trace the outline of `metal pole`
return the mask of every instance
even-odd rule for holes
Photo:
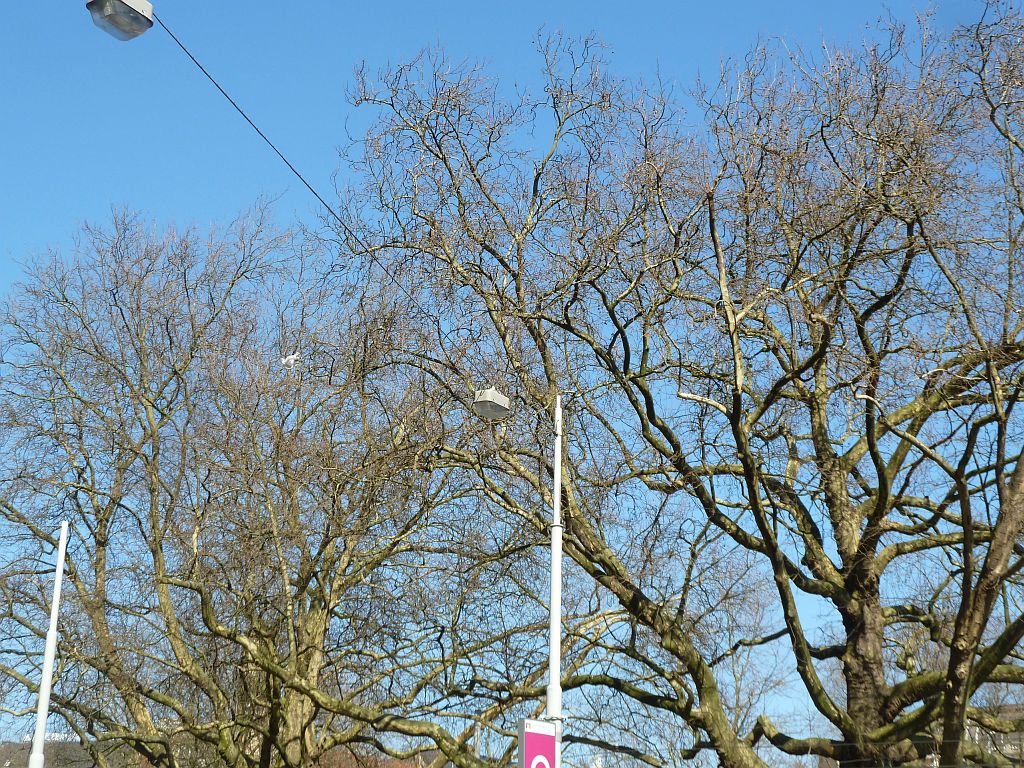
[[[42,673],[39,688],[36,722],[28,768],[44,768],[44,750],[46,723],[48,716],[50,695],[57,639],[57,627],[66,548],[68,535],[68,523],[65,521],[61,523],[56,566],[53,597],[51,606],[50,621],[46,639]]]
[[[555,431],[553,494],[551,537],[550,616],[549,635],[549,669],[546,706],[548,718],[556,723],[556,765],[552,768],[560,768],[561,760],[562,718],[562,692],[560,680],[561,656],[561,599],[562,577],[562,539],[561,504],[562,412],[560,395],[556,395],[554,415]]]

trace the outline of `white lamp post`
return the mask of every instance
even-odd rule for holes
[[[556,748],[554,768],[560,768],[561,760],[562,721],[561,654],[562,523],[561,516],[562,407],[561,409],[561,395],[556,395],[554,413],[555,438],[553,468],[553,493],[551,533],[551,558],[549,632],[549,664],[546,700],[546,717],[556,723]],[[484,419],[497,420],[507,417],[511,411],[509,399],[493,387],[476,392],[473,405],[474,411]]]
[[[556,759],[555,768],[561,768],[562,711],[561,664],[561,599],[562,577],[562,547],[561,492],[562,423],[561,395],[556,395],[554,410],[555,436],[553,467],[553,492],[551,542],[550,612],[549,619],[549,677],[547,689],[547,716],[556,722]]]
[[[86,5],[96,25],[119,40],[126,41],[138,37],[153,26],[153,5],[147,0],[89,0]]]
[[[40,681],[35,730],[28,764],[28,768],[44,768],[44,751],[46,723],[48,717],[50,696],[57,639],[57,628],[61,590],[68,533],[68,524],[65,520],[61,525],[58,547],[53,596],[51,607],[49,627],[46,637],[42,672]]]

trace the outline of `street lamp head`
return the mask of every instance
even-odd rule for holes
[[[89,0],[86,4],[96,25],[116,38],[123,41],[130,40],[141,35],[153,26],[153,5],[147,0]]]
[[[511,400],[493,387],[476,391],[473,404],[473,408],[476,414],[487,420],[500,420],[506,418],[511,412]]]

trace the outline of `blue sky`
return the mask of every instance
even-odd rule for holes
[[[614,70],[620,76],[655,75],[686,88],[699,72],[713,73],[722,58],[741,55],[760,37],[783,36],[789,43],[858,42],[878,18],[891,14],[911,22],[916,12],[932,7],[940,29],[977,18],[980,2],[957,0],[929,6],[926,2],[803,0],[702,2],[650,0],[646,3],[566,0],[507,2],[303,2],[181,2],[156,0],[156,11],[322,193],[328,192],[353,114],[344,97],[355,65],[364,60],[371,69],[409,58],[424,46],[442,44],[454,57],[480,59],[507,83],[535,83],[540,63],[532,44],[539,30],[596,34],[610,45]],[[0,292],[5,292],[22,271],[18,264],[51,247],[67,248],[83,221],[105,222],[112,207],[132,207],[163,224],[207,226],[230,218],[262,195],[278,198],[275,216],[283,224],[314,217],[317,203],[158,27],[134,42],[118,42],[94,28],[82,0],[26,0],[5,3],[0,40]]]

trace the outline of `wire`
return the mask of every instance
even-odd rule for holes
[[[347,234],[353,234],[346,224],[334,210],[310,183],[296,168],[273,142],[267,136],[181,41],[167,26],[158,15],[154,13],[154,18],[177,45],[245,120],[316,198],[334,217],[345,229]]]
[[[428,310],[416,295],[409,290],[397,277],[394,272],[375,255],[372,248],[348,225],[327,201],[259,127],[178,37],[172,31],[155,12],[154,19],[182,51],[281,160],[319,202],[340,226],[344,234],[356,242],[369,259],[378,266],[390,280],[424,316],[433,320],[438,333],[450,344],[457,349],[459,346],[457,337],[453,340],[451,328],[447,328],[438,314]]]
[[[181,50],[283,162],[339,224],[345,234],[357,242],[363,251],[410,300],[425,315],[436,320],[439,331],[450,341],[449,334],[432,312],[428,311],[414,294],[410,292],[389,268],[378,259],[371,249],[348,225],[325,199],[259,127],[175,34],[171,30],[155,12],[152,16]]]

